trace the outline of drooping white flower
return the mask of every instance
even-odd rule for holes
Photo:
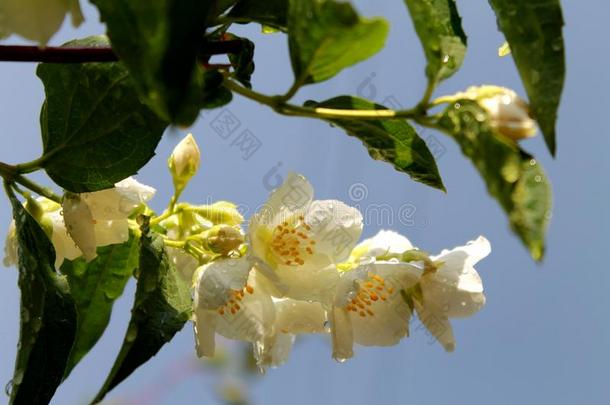
[[[470,87],[464,92],[459,92],[451,96],[440,97],[434,103],[449,102],[453,102],[462,99],[475,100],[487,113],[490,125],[499,133],[515,141],[534,136],[536,132],[536,125],[534,120],[529,116],[529,105],[512,90],[504,87],[488,85]]]
[[[198,270],[195,288],[193,317],[197,351],[199,356],[213,356],[215,349],[215,337],[217,333],[227,338],[245,341],[254,343],[263,340],[265,336],[269,335],[275,320],[275,310],[271,296],[266,292],[264,286],[257,283],[252,264],[246,257],[235,259],[230,258],[217,260],[206,265]]]
[[[313,200],[313,189],[310,183],[301,175],[290,173],[284,183],[272,193],[264,207],[251,218],[248,232],[252,257],[261,269],[273,280],[278,288],[275,294],[295,299],[330,303],[334,295],[334,290],[339,279],[336,264],[346,259],[359,237],[362,230],[362,216],[358,210],[335,200]]]
[[[325,325],[327,319],[325,310],[321,303],[315,302],[302,301],[291,299],[275,299],[274,297],[273,301],[275,312],[275,321],[272,326],[271,331],[260,341],[254,343],[254,354],[259,368],[264,369],[268,367],[277,367],[283,364],[287,361],[293,345],[297,336],[304,334],[318,334],[327,333],[327,329]]]
[[[17,34],[29,40],[35,41],[44,46],[49,40],[58,30],[61,26],[67,13],[71,13],[72,20],[72,24],[75,28],[82,23],[83,17],[78,0],[3,0],[0,3],[0,35],[4,35]]]
[[[413,300],[419,319],[447,351],[453,351],[455,347],[455,340],[449,318],[462,318],[472,316],[484,306],[485,300],[482,281],[474,266],[478,262],[487,256],[491,251],[490,242],[485,238],[481,236],[463,246],[457,247],[451,250],[444,250],[439,255],[430,257],[436,266],[436,270],[427,270],[423,273],[419,284],[421,293],[420,297],[414,295]]]
[[[69,193],[65,196],[62,204],[63,210],[63,217],[69,234],[83,253],[84,258],[89,261],[96,257],[96,247],[101,246],[122,243],[128,240],[129,236],[128,217],[136,208],[153,197],[155,192],[154,188],[144,185],[129,177],[116,184],[114,188],[95,192],[76,194]]]
[[[358,244],[350,256],[350,262],[340,266],[343,270],[336,292],[333,309],[330,315],[333,341],[333,357],[341,361],[353,356],[353,344],[357,343],[366,346],[389,346],[397,344],[401,339],[407,336],[412,309],[404,299],[403,292],[417,283],[422,273],[421,267],[401,262],[397,258],[413,247],[409,240],[403,236],[391,231],[380,231],[377,235]]]

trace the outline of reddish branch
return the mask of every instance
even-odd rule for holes
[[[0,61],[27,62],[64,63],[109,62],[117,61],[118,57],[113,51],[111,47],[46,47],[11,45],[0,45]],[[230,40],[226,41],[220,41],[208,42],[202,45],[200,53],[202,57],[214,55],[227,54],[236,54],[241,50],[242,44],[240,40]]]

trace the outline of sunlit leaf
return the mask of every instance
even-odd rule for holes
[[[434,158],[426,144],[417,134],[413,127],[405,120],[360,120],[334,119],[329,121],[345,130],[348,134],[361,140],[373,159],[385,161],[393,165],[396,170],[406,173],[415,180],[438,189],[445,190]],[[306,106],[340,109],[378,110],[387,108],[366,100],[349,96],[341,96],[319,103],[309,101]]]
[[[383,48],[389,29],[389,24],[382,18],[369,19],[361,18],[349,3],[326,0],[317,1],[301,0],[290,0],[288,18],[290,57],[297,82],[304,84],[324,81],[336,75],[343,69],[369,58]]]
[[[459,69],[463,62],[466,51],[467,38],[461,26],[461,20],[454,0],[405,0],[418,35],[422,44],[427,61],[426,74],[433,84],[449,77]]]
[[[560,0],[489,0],[496,14],[499,29],[504,33],[530,101],[532,114],[537,121],[550,151],[553,155],[556,149],[555,124],[565,77],[565,66],[564,43],[562,34],[563,20]]]
[[[549,182],[541,166],[532,156],[520,149],[516,143],[494,132],[488,125],[485,111],[479,107],[477,103],[469,100],[461,100],[447,108],[440,122],[441,126],[455,138],[464,153],[473,163],[486,183],[488,191],[499,203],[508,216],[511,227],[526,246],[534,259],[539,260],[544,256],[544,239],[551,213],[552,197]]]

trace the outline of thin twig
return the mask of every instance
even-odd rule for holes
[[[45,47],[14,45],[0,45],[0,61],[25,62],[66,63],[109,62],[117,61],[119,59],[110,46],[88,47]],[[226,41],[212,41],[202,44],[200,52],[201,56],[228,54],[235,54],[240,52],[242,48],[242,42],[238,40],[228,40]]]

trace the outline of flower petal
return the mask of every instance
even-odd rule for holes
[[[125,218],[121,220],[97,220],[94,227],[96,242],[97,246],[104,246],[126,242],[129,238],[129,229],[128,222]]]
[[[444,314],[442,309],[435,306],[427,304],[423,305],[416,300],[414,300],[415,308],[419,319],[430,333],[444,348],[448,352],[454,351],[455,347],[455,340],[452,328],[447,316]]]
[[[217,315],[215,311],[195,307],[193,314],[194,329],[196,346],[197,353],[199,357],[205,356],[210,357],[214,356],[215,350],[215,339]]]
[[[353,346],[354,340],[350,314],[343,308],[337,307],[333,307],[330,313],[331,331],[333,350],[332,357],[338,361],[341,362],[353,357]]]
[[[397,344],[402,338],[408,335],[408,327],[412,309],[402,297],[401,290],[409,288],[417,282],[421,273],[421,269],[406,263],[390,262],[377,262],[345,273],[342,277],[342,282],[347,282],[357,287],[350,291],[344,288],[338,288],[338,292],[343,291],[348,291],[349,300],[344,308],[348,310],[353,330],[354,342],[367,346],[389,346]],[[351,279],[350,274],[355,272],[358,278]],[[338,299],[334,302],[341,304],[342,300]]]
[[[95,222],[88,206],[85,202],[81,200],[80,196],[75,194],[66,194],[62,203],[64,220],[68,233],[82,252],[87,261],[91,261],[97,256],[96,251],[97,246],[94,227]]]
[[[227,304],[233,297],[236,291],[241,291],[246,285],[252,265],[246,258],[241,258],[237,259],[221,259],[208,264],[202,267],[196,283],[195,305],[200,308],[211,309],[217,309]]]
[[[402,235],[390,230],[382,230],[373,237],[365,240],[358,244],[353,250],[350,256],[350,261],[356,262],[363,257],[375,257],[393,255],[398,255],[414,248],[414,247],[408,239]]]

